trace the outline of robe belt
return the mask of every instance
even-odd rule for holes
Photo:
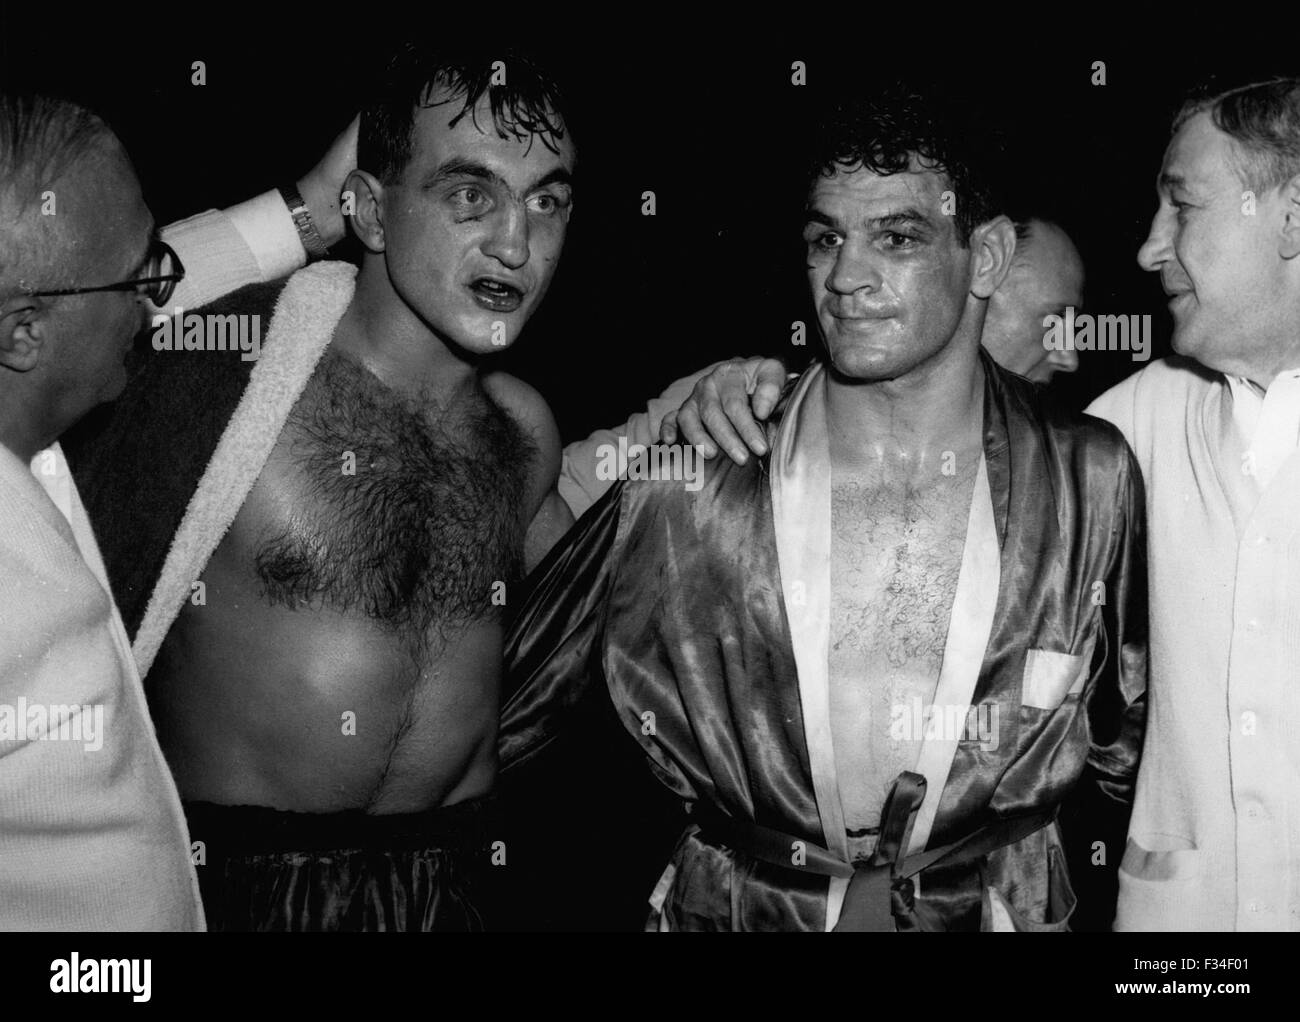
[[[948,845],[904,857],[915,818],[924,799],[927,781],[922,775],[905,770],[894,782],[881,815],[880,837],[871,857],[856,864],[847,862],[816,843],[725,814],[709,803],[697,802],[691,814],[703,835],[772,865],[806,873],[850,880],[835,932],[872,931],[930,931],[946,929],[938,910],[915,901],[912,877],[928,868],[962,866],[1027,837],[1055,819],[1056,808],[1001,818]]]

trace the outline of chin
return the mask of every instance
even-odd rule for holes
[[[435,333],[442,338],[452,347],[466,354],[476,356],[487,356],[507,350],[517,342],[526,319],[519,311],[508,314],[490,314],[476,313],[445,324],[431,323]],[[493,328],[496,323],[503,324],[504,328],[501,332]]]
[[[1201,360],[1204,355],[1208,354],[1196,334],[1186,327],[1175,324],[1170,341],[1173,351],[1178,355]]]
[[[836,372],[844,378],[865,381],[874,381],[891,379],[900,374],[899,370],[895,368],[893,361],[883,356],[877,357],[859,355],[832,357],[830,361]]]

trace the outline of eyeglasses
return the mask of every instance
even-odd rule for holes
[[[156,307],[163,307],[174,292],[177,283],[184,279],[185,273],[183,265],[174,250],[162,240],[155,239],[148,253],[143,276],[131,280],[100,286],[38,291],[23,287],[24,293],[31,297],[57,297],[100,292],[129,291],[144,288],[147,296]]]

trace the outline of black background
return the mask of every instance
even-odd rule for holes
[[[1297,70],[1300,59],[1161,51],[1116,37],[1093,44],[975,44],[950,27],[951,49],[921,56],[914,44],[870,42],[862,16],[863,39],[794,40],[771,28],[757,39],[670,18],[635,31],[608,29],[609,39],[527,46],[527,32],[498,34],[554,68],[567,93],[579,156],[575,212],[562,264],[550,293],[518,345],[501,357],[549,398],[566,442],[622,421],[669,382],[720,357],[777,352],[797,363],[813,351],[790,346],[791,322],[814,323],[806,302],[800,239],[800,136],[822,102],[845,89],[867,90],[899,77],[941,89],[1006,141],[1011,191],[1057,216],[1078,243],[1088,269],[1087,309],[1097,314],[1152,314],[1157,356],[1167,353],[1168,318],[1157,279],[1140,271],[1134,260],[1155,208],[1154,184],[1171,117],[1189,88],[1207,83],[1229,85]],[[306,172],[350,119],[390,45],[387,25],[304,27],[302,17],[261,13],[255,24],[209,24],[194,32],[175,25],[176,10],[144,20],[131,11],[92,26],[74,19],[52,31],[39,14],[1,16],[0,75],[6,87],[52,88],[82,100],[106,116],[131,152],[158,223],[241,200]],[[1063,401],[1081,404],[1139,367],[1125,352],[1083,353],[1080,373],[1055,383]],[[791,63],[807,64],[807,86],[791,85]],[[640,214],[645,190],[656,192],[657,215]],[[1105,61],[1106,85],[1092,85],[1093,61]],[[190,84],[195,60],[205,62],[206,85]]]
[[[791,321],[814,322],[806,307],[799,237],[800,137],[817,106],[842,89],[867,90],[900,76],[944,90],[1007,140],[1008,181],[1063,223],[1081,249],[1088,271],[1087,309],[1095,313],[1152,315],[1157,357],[1166,353],[1169,324],[1157,279],[1140,271],[1134,259],[1155,208],[1154,183],[1172,114],[1188,89],[1212,82],[1222,87],[1300,68],[1256,54],[1195,55],[1171,45],[1133,42],[1118,30],[1093,42],[1003,42],[987,28],[968,30],[934,22],[878,32],[865,12],[798,39],[772,24],[749,34],[666,16],[629,28],[592,12],[578,16],[586,37],[534,48],[565,86],[579,156],[575,211],[565,255],[551,293],[519,343],[501,358],[549,398],[566,443],[623,420],[671,381],[721,357],[778,352],[796,364],[813,350],[790,348]],[[131,152],[158,223],[233,203],[303,174],[350,119],[393,38],[425,31],[492,31],[519,47],[532,23],[465,9],[424,27],[398,26],[393,15],[376,11],[375,20],[307,27],[301,10],[238,24],[209,8],[202,30],[183,23],[181,13],[132,7],[95,23],[36,12],[0,15],[0,75],[6,88],[50,88],[81,100],[105,115]],[[601,704],[585,711],[603,719],[555,750],[548,767],[509,790],[519,825],[510,847],[521,863],[506,909],[515,926],[634,928],[644,916],[644,899],[677,833],[677,809],[643,768]],[[1079,406],[1140,366],[1125,353],[1083,353],[1080,372],[1052,384],[1058,400]],[[791,63],[805,61],[808,85],[791,85]],[[656,193],[657,215],[640,214],[645,190]],[[195,60],[206,65],[206,85],[190,84]],[[1106,85],[1093,85],[1094,61],[1105,61]],[[1082,908],[1078,923],[1097,926],[1092,903]]]

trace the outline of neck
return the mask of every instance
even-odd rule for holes
[[[1277,327],[1271,343],[1243,351],[1235,352],[1229,357],[1214,360],[1221,365],[1208,366],[1225,374],[1243,378],[1264,393],[1279,375],[1300,369],[1300,329],[1289,323]]]
[[[957,338],[943,352],[895,380],[854,380],[830,371],[827,381],[827,416],[832,464],[847,470],[898,468],[924,473],[933,471],[948,452],[960,454],[980,445],[983,431],[984,374],[977,344],[964,344]]]
[[[1261,370],[1251,369],[1240,374],[1249,382],[1253,384],[1265,393],[1279,375],[1300,369],[1300,354],[1294,353],[1279,359],[1270,368]]]
[[[0,393],[0,443],[25,463],[29,463],[39,451],[51,445],[57,440],[61,430],[54,428],[40,416],[33,413],[33,403],[23,394],[11,391]]]
[[[355,293],[337,328],[333,346],[357,359],[371,372],[392,389],[407,393],[427,393],[437,398],[446,398],[472,379],[478,369],[475,362],[452,346],[426,324],[394,291],[381,257],[369,256],[359,271]]]

